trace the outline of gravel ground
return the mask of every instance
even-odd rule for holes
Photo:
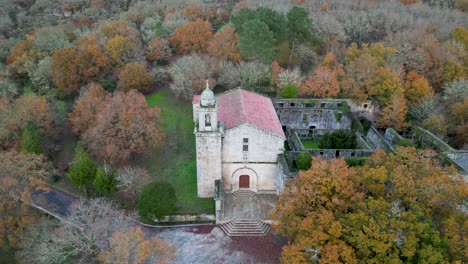
[[[229,237],[225,235],[221,229],[214,225],[208,226],[177,228],[167,229],[157,233],[158,237],[174,246],[176,249],[175,263],[190,264],[194,263],[207,264],[227,263],[240,264],[254,264],[279,263],[278,259],[280,255],[282,246],[286,245],[286,240],[274,234],[271,230],[268,235],[263,237]]]

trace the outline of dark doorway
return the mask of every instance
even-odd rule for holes
[[[241,175],[239,178],[239,188],[250,188],[250,177],[247,175]]]

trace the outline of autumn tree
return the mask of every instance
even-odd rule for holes
[[[79,45],[55,50],[52,56],[51,66],[51,76],[56,86],[67,93],[74,93],[78,91],[80,87],[86,85],[89,81],[97,80],[109,72],[112,68],[112,60],[100,47],[96,39],[88,38],[82,38],[78,40],[78,44]]]
[[[175,46],[179,54],[185,54],[193,52],[205,52],[212,37],[211,23],[198,19],[194,20],[196,21],[190,22],[175,30],[174,36],[168,39],[171,45]]]
[[[121,36],[117,35],[106,42],[104,46],[104,50],[112,60],[116,63],[120,65],[127,63],[132,60],[135,56],[135,51],[136,45],[130,40],[126,37]]]
[[[312,166],[309,170],[301,172],[298,178],[290,183],[286,188],[284,193],[280,196],[273,217],[275,222],[273,226],[278,233],[285,236],[294,241],[283,248],[283,253],[281,259],[282,263],[301,263],[308,262],[312,263],[321,259],[325,263],[336,263],[340,262],[357,263],[354,249],[345,243],[341,239],[345,230],[340,221],[340,216],[349,212],[355,203],[363,200],[364,194],[360,192],[352,179],[355,175],[355,171],[347,167],[343,159],[326,161],[319,157],[312,162]]]
[[[421,122],[421,127],[422,127],[428,130],[436,135],[441,138],[445,138],[447,134],[447,125],[445,121],[445,119],[442,115],[432,114],[431,114]]]
[[[33,202],[33,193],[42,190],[47,192],[46,183],[54,172],[54,166],[42,155],[28,152],[2,151],[0,154],[0,167],[2,168],[0,172],[0,224],[3,228],[0,228],[0,246],[6,250],[10,250],[18,246],[20,238],[24,236],[24,232],[26,227],[34,223],[39,217],[38,211],[30,206],[28,203]]]
[[[0,108],[0,145],[4,148],[8,148],[19,142],[22,136],[23,130],[30,121],[38,128],[39,133],[45,137],[53,137],[55,133],[55,117],[53,113],[53,109],[45,97],[38,96],[33,94],[26,94],[21,97],[13,101],[4,98],[0,98],[1,105]]]
[[[191,55],[186,55],[181,57],[169,67],[169,72],[173,78],[173,82],[170,86],[171,91],[177,96],[186,100],[191,100],[194,94],[199,94],[205,89],[206,79],[209,79],[210,87],[214,87],[215,82],[212,76],[214,76],[214,71],[213,66],[215,64],[211,58],[192,53]]]
[[[129,193],[132,200],[138,197],[142,190],[145,185],[152,181],[152,177],[149,174],[145,169],[141,167],[126,166],[119,169],[116,174],[117,187],[123,189]]]
[[[413,104],[418,101],[425,97],[429,97],[434,95],[434,92],[428,81],[424,77],[413,71],[412,71],[407,74],[405,84],[404,82],[405,96],[409,104]]]
[[[334,159],[327,161],[320,158],[315,158],[310,170],[300,173],[299,177],[290,183],[280,197],[273,217],[276,222],[274,227],[278,232],[292,240],[283,250],[282,263],[354,263],[367,262],[371,263],[411,261],[418,262],[428,262],[465,261],[464,250],[458,233],[466,222],[466,216],[460,217],[458,208],[466,196],[467,186],[462,177],[451,168],[442,168],[434,157],[434,152],[401,147],[396,149],[396,153],[375,152],[362,166],[348,168],[343,159]],[[445,241],[449,241],[455,246],[454,250],[449,250]]]
[[[238,35],[230,25],[226,25],[226,26],[219,30],[210,41],[208,45],[208,50],[209,54],[213,57],[220,58],[225,58],[229,59],[234,62],[238,62],[240,59],[240,52],[238,47],[239,43],[238,39],[239,37]]]
[[[149,42],[146,47],[146,55],[149,61],[154,62],[159,62],[167,60],[171,53],[167,40],[162,38],[154,38],[149,41]]]
[[[300,94],[303,96],[309,96],[322,98],[327,97],[331,97],[336,96],[339,92],[340,88],[336,73],[325,67],[317,67],[314,71],[310,78],[304,82],[304,83],[300,88]]]
[[[81,135],[85,132],[90,128],[95,126],[96,122],[97,114],[101,112],[105,105],[105,102],[109,96],[105,90],[99,84],[92,83],[79,97],[73,110],[68,116],[68,121],[70,126],[75,134]]]
[[[382,109],[378,115],[376,122],[376,127],[389,127],[393,128],[398,131],[403,130],[407,124],[405,120],[407,111],[406,99],[402,95],[397,93],[392,96],[390,102]]]
[[[147,103],[143,95],[133,90],[126,93],[119,91],[114,93],[113,97],[107,100],[102,111],[98,113],[96,126],[89,129],[83,134],[83,140],[88,148],[99,160],[115,164],[125,163],[135,155],[146,153],[150,150],[161,145],[164,137],[160,127],[160,117],[158,108],[150,108]]]
[[[131,63],[130,64],[126,64],[124,68],[120,72],[118,76],[119,80],[117,84],[117,88],[124,91],[136,90],[140,92],[146,92],[149,90],[153,80],[153,76],[147,71],[143,64]]]
[[[170,263],[174,258],[175,250],[173,247],[156,237],[148,238],[144,231],[139,227],[123,228],[113,234],[109,239],[109,248],[100,252],[97,258],[104,263],[114,263],[118,264],[137,263],[159,263],[163,264]]]

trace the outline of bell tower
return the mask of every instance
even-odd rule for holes
[[[223,132],[218,123],[217,112],[217,100],[210,88],[207,79],[206,88],[202,93],[198,102],[194,101],[193,105],[195,129],[196,143],[197,175],[197,185],[198,197],[205,198],[214,197],[215,193],[215,180],[221,180],[221,166],[222,144],[222,132]]]

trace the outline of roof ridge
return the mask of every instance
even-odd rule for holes
[[[239,89],[240,102],[242,111],[241,110],[242,114],[242,120],[246,121],[244,122],[249,122],[249,120],[247,120],[247,117],[245,113],[246,110],[244,104],[244,97],[242,93],[244,91],[243,89]]]

